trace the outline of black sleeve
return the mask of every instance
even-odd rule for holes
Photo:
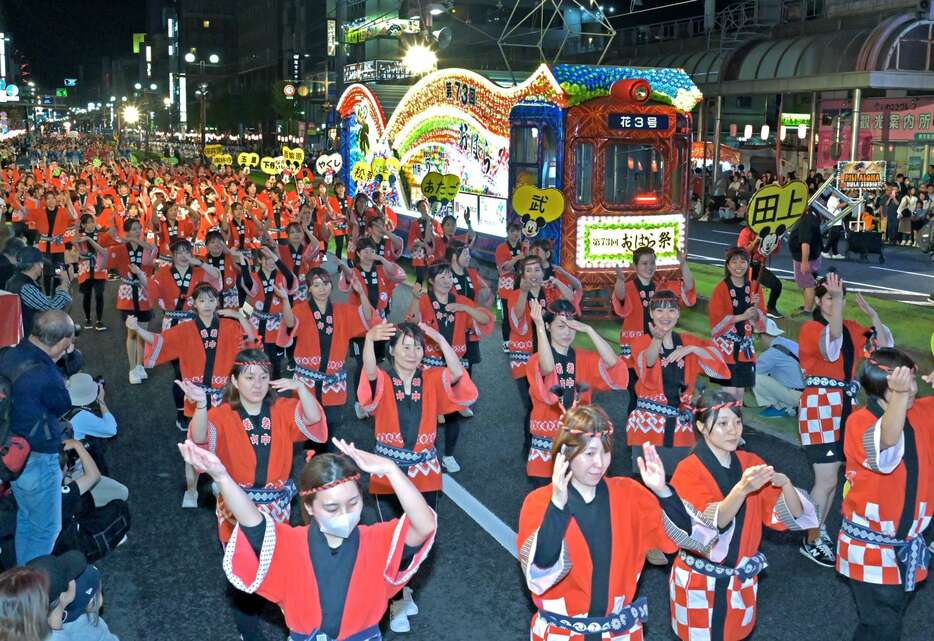
[[[243,265],[239,271],[239,277],[242,287],[245,291],[249,291],[253,287],[253,282],[251,272],[249,265]]]
[[[671,496],[664,498],[658,498],[659,502],[665,514],[674,525],[685,532],[690,533],[693,526],[692,521],[682,501],[673,488],[669,486],[672,492]]]
[[[407,568],[411,563],[415,556],[421,548],[421,546],[413,546],[405,545],[403,551],[400,566],[400,568]]]
[[[376,394],[377,384],[379,379],[378,375],[377,378],[376,378],[372,380],[368,380],[369,384],[370,384],[371,398],[375,398]]]
[[[564,536],[570,520],[570,511],[566,505],[564,510],[559,509],[550,501],[542,523],[538,531],[536,550],[533,561],[534,565],[540,568],[548,568],[554,566],[559,559]]]
[[[61,487],[62,494],[61,507],[63,521],[67,521],[71,519],[79,513],[81,508],[81,493],[77,483],[74,481]]]
[[[292,272],[285,264],[281,259],[276,259],[276,265],[279,270],[282,274],[286,282],[286,285],[288,289],[292,288],[294,281],[294,276]]]
[[[249,527],[240,524],[240,528],[254,552],[258,556],[260,552],[266,529],[266,521],[264,518],[258,525]]]

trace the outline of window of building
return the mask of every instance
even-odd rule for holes
[[[204,29],[209,29],[211,25],[210,20],[205,19],[204,21],[203,19],[202,25]]]
[[[592,186],[593,168],[594,148],[592,143],[588,142],[578,142],[575,146],[575,201],[579,204],[592,204]]]
[[[613,143],[606,146],[604,152],[604,202],[607,206],[634,205],[649,205],[658,203],[661,196],[664,168],[662,156],[654,147],[648,145]]]

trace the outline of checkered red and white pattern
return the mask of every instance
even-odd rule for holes
[[[676,560],[669,578],[670,608],[672,629],[678,637],[684,641],[708,641],[712,638],[710,629],[713,613],[715,579],[690,569],[680,558]],[[756,576],[744,581],[733,577],[727,590],[729,601],[725,626],[724,639],[740,639],[749,635],[752,631],[755,621],[758,580]],[[740,560],[740,565],[746,561],[745,557]]]
[[[804,390],[800,400],[799,418],[799,429],[802,445],[816,445],[834,443],[840,440],[840,432],[843,407],[843,390],[836,388],[809,387]]]
[[[898,585],[902,583],[894,548],[888,545],[877,545],[855,540],[841,530],[838,536],[836,569],[841,575],[855,580],[873,584],[886,585]],[[867,503],[863,515],[852,514],[851,520],[857,524],[890,537],[895,536],[896,524],[892,521],[880,521],[879,504]],[[924,532],[933,517],[926,502],[920,502],[918,514],[910,530],[909,539]],[[915,580],[919,582],[927,576],[927,570],[919,569]]]
[[[530,635],[530,641],[583,641],[585,637],[550,625],[536,613],[533,617]],[[623,633],[604,633],[600,641],[643,641],[644,637],[642,623],[636,623],[633,627]],[[558,614],[565,614],[564,608],[554,608],[554,602],[547,602],[548,611]],[[585,612],[575,616],[586,616]],[[564,599],[559,599],[562,603]]]

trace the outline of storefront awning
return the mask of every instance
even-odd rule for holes
[[[706,159],[711,162],[714,157],[714,144],[710,142],[693,141],[692,145],[691,156],[692,161],[703,161],[705,157],[704,145],[706,144]],[[724,145],[720,145],[720,158],[721,162],[726,162],[736,165],[742,163],[740,151],[731,147]]]

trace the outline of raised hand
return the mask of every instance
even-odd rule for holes
[[[843,281],[838,274],[831,272],[827,274],[824,284],[826,289],[830,294],[832,298],[842,298],[843,294]]]
[[[637,462],[641,478],[644,484],[657,495],[667,494],[667,486],[664,465],[656,450],[655,446],[649,443],[643,443],[643,455],[637,458]]]
[[[178,380],[177,379],[173,382],[184,392],[186,398],[197,405],[207,402],[206,390],[190,381]]]
[[[565,507],[568,497],[568,486],[571,480],[572,476],[570,469],[570,463],[566,458],[563,452],[559,452],[555,458],[552,477],[552,496],[551,501],[557,508],[562,509]]]
[[[876,311],[865,299],[860,293],[856,293],[855,298],[858,308],[871,319],[875,319],[879,317]]]
[[[125,325],[127,329],[136,332],[139,328],[138,319],[135,315],[131,315],[126,318]]]
[[[333,438],[332,442],[337,449],[353,460],[362,471],[374,476],[384,476],[394,471],[399,469],[394,462],[384,457],[371,453],[357,449],[353,443],[349,443],[342,439],[338,438]]]
[[[387,341],[394,336],[396,332],[396,327],[392,324],[384,321],[378,325],[373,326],[367,331],[366,338],[373,342]]]
[[[592,327],[576,319],[568,317],[565,317],[565,321],[568,327],[573,330],[580,333],[588,333]]]
[[[183,443],[178,445],[179,450],[185,462],[192,466],[197,472],[209,474],[213,480],[218,481],[227,476],[228,472],[223,464],[216,455],[208,450],[199,447],[189,439]]]
[[[278,392],[289,391],[296,391],[305,385],[300,380],[288,378],[281,378],[270,381],[270,386]]]
[[[541,303],[536,299],[532,299],[528,301],[529,309],[529,315],[532,321],[536,324],[543,322],[543,309]]]
[[[654,339],[661,341],[668,335],[668,332],[656,327],[653,322],[650,321],[648,325],[650,333]]]
[[[434,328],[424,322],[420,322],[418,325],[422,330],[427,337],[433,341],[440,344],[443,340],[446,342],[442,335]]]
[[[783,488],[792,485],[790,480],[788,476],[782,473],[775,472],[773,477],[771,481],[771,485],[775,487]]]
[[[681,361],[687,356],[693,353],[694,348],[691,346],[680,345],[676,349],[664,359],[663,359],[665,363],[673,363]]]
[[[911,389],[911,383],[914,373],[911,368],[902,366],[894,368],[887,376],[887,382],[889,390],[894,393],[910,393]]]

